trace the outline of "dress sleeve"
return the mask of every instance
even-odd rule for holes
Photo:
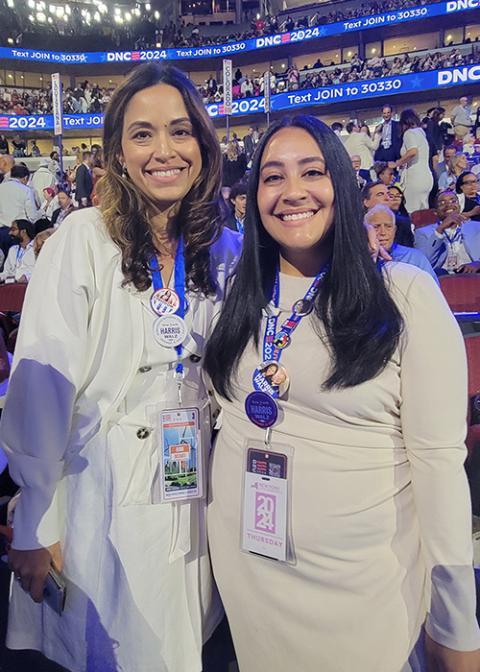
[[[406,449],[411,468],[412,484],[428,576],[427,591],[431,596],[426,626],[428,634],[437,642],[452,649],[468,651],[480,648],[480,632],[477,624],[471,526],[472,514],[468,485],[464,469],[467,404],[467,367],[464,343],[459,329],[443,296],[431,277],[419,271],[412,281],[406,294],[405,326],[401,366],[401,419]]]
[[[93,300],[94,274],[89,261],[87,224],[77,221],[55,233],[45,244],[38,259],[27,290],[6,401],[0,424],[0,444],[7,454],[11,477],[21,488],[21,495],[15,513],[13,548],[24,550],[47,546],[59,540],[60,532],[56,487],[64,472],[64,457],[71,431],[75,401],[85,375],[87,334],[90,306]],[[78,236],[83,224],[87,231]]]
[[[407,151],[410,149],[414,148],[418,150],[418,140],[415,132],[411,129],[407,129],[404,134],[403,139],[403,143]]]

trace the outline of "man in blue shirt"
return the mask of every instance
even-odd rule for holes
[[[388,251],[391,256],[393,261],[398,261],[416,266],[428,273],[434,278],[436,283],[439,284],[438,279],[431,265],[425,255],[417,249],[404,246],[394,242],[395,238],[396,230],[395,214],[389,207],[383,204],[377,204],[366,213],[364,220],[365,224],[372,226],[376,231],[378,242]]]

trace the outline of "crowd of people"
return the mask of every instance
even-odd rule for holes
[[[67,216],[75,209],[91,206],[95,199],[95,185],[104,172],[101,146],[93,145],[91,149],[86,148],[78,151],[76,164],[62,176],[59,167],[59,159],[57,150],[51,152],[49,159],[41,159],[37,170],[31,173],[25,164],[9,154],[0,154],[0,270],[0,281],[29,282],[34,261],[47,237],[56,230]],[[28,254],[16,254],[12,257],[11,249],[18,242],[19,234],[14,227],[22,227],[21,230],[28,239]]]
[[[480,632],[476,615],[469,493],[465,474],[466,362],[461,332],[437,285],[440,274],[475,273],[480,269],[478,174],[463,169],[453,187],[434,193],[434,173],[442,164],[453,171],[451,149],[462,151],[464,113],[454,114],[452,142],[433,152],[440,109],[432,108],[424,121],[408,108],[395,121],[391,106],[382,107],[383,120],[374,133],[372,167],[350,151],[340,131],[307,114],[282,119],[261,132],[252,127],[242,141],[227,137],[225,161],[243,161],[222,188],[222,153],[213,124],[196,89],[182,72],[152,63],[140,65],[114,92],[105,117],[103,148],[86,148],[70,180],[76,194],[46,166],[31,178],[26,167],[9,155],[0,155],[0,246],[7,251],[3,279],[29,280],[0,429],[0,444],[20,493],[9,509],[11,588],[7,644],[12,649],[37,649],[66,669],[171,672],[215,672],[221,650],[218,638],[225,609],[240,672],[338,671],[437,670],[479,672]],[[32,236],[42,211],[50,223],[50,237],[33,263]],[[435,208],[433,224],[413,230],[409,218],[428,207],[431,192]],[[56,601],[43,589],[54,580]],[[26,397],[43,401],[31,405],[25,420]],[[95,184],[95,158],[102,178]]]
[[[467,52],[454,48],[447,52],[434,51],[422,56],[405,54],[387,58],[376,56],[362,60],[355,54],[349,62],[341,65],[332,63],[325,64],[319,59],[309,67],[307,66],[300,70],[293,64],[283,71],[270,73],[270,90],[272,94],[392,76],[476,63],[480,60],[480,50],[475,47]],[[30,88],[0,87],[0,113],[11,114],[52,114],[52,100],[50,90],[45,88],[34,89]],[[106,109],[114,90],[113,86],[101,87],[87,79],[73,87],[65,88],[63,108],[66,114],[101,113]],[[233,82],[232,92],[234,100],[265,95],[265,74],[246,73],[237,67]],[[223,86],[212,73],[203,86],[197,87],[205,104],[222,102],[224,94]]]
[[[273,94],[302,89],[306,89],[412,73],[421,72],[442,68],[477,63],[480,59],[480,49],[474,48],[467,53],[460,51],[457,47],[448,52],[430,52],[423,56],[405,54],[387,58],[378,56],[362,60],[355,54],[347,64],[340,65],[332,63],[324,65],[319,58],[311,67],[306,66],[300,70],[293,64],[282,72],[270,72],[270,90]],[[265,85],[265,74],[245,73],[238,68],[233,81],[232,93],[234,99],[253,97],[264,95]],[[223,87],[212,74],[200,91],[205,104],[223,101]]]
[[[369,127],[358,120],[349,121],[344,129],[342,124],[335,122],[331,127],[340,138],[351,159],[358,187],[364,195],[364,204],[367,209],[380,204],[393,210],[396,218],[395,241],[405,248],[415,247],[414,226],[411,219],[412,212],[436,209],[439,197],[448,191],[453,193],[458,201],[459,217],[474,222],[473,227],[480,226],[480,188],[478,182],[480,174],[480,141],[480,121],[478,111],[474,119],[469,99],[463,96],[451,113],[451,124],[444,121],[445,109],[440,107],[429,108],[422,120],[412,109],[403,110],[398,121],[394,119],[392,106],[386,103],[382,110],[383,121],[371,133]],[[264,131],[251,127],[242,141],[234,131],[228,142],[225,136],[221,143],[223,154],[223,184],[227,200],[230,188],[233,194],[230,198],[232,210],[229,221],[232,228],[243,231],[243,219],[236,201],[238,194],[246,194],[245,176],[251,166],[255,149],[261,141]],[[459,258],[457,266],[449,273],[470,272],[471,267],[461,263]],[[472,248],[472,264],[480,261],[475,248]],[[414,252],[415,259],[424,257]]]
[[[119,26],[114,14],[102,13],[101,23],[94,20],[95,9],[91,11],[89,20],[74,4],[70,15],[57,16],[54,12],[45,23],[28,21],[31,11],[26,2],[17,2],[13,11],[5,0],[1,0],[3,24],[0,28],[0,36],[8,37],[15,35],[16,45],[26,47],[35,46],[38,38],[48,39],[52,49],[64,48],[62,44],[72,43],[87,36],[91,39],[103,39],[103,48],[155,48],[158,44],[163,48],[184,48],[235,42],[251,38],[352,19],[393,10],[428,4],[425,0],[388,0],[357,3],[352,7],[342,10],[340,1],[337,8],[324,7],[321,3],[310,8],[306,15],[293,18],[287,11],[278,15],[268,14],[260,18],[253,9],[242,13],[242,18],[246,27],[243,31],[221,32],[217,35],[207,34],[202,35],[200,26],[186,22],[165,24],[160,13],[153,8],[147,11],[144,6],[131,13],[131,19]],[[74,47],[83,51],[84,46]]]

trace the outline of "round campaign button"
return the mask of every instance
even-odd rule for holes
[[[184,320],[176,315],[166,315],[158,318],[154,324],[154,336],[156,341],[161,345],[168,347],[175,347],[181,345],[187,337],[187,328]]]
[[[255,369],[253,376],[253,385],[256,391],[264,392],[270,396],[276,398],[281,397],[287,393],[290,384],[290,380],[286,368],[277,361],[264,361],[260,366]]]
[[[299,317],[303,317],[307,315],[312,311],[313,307],[313,302],[307,299],[300,299],[294,303],[292,307],[292,311]]]
[[[265,393],[257,391],[248,394],[245,403],[245,407],[246,413],[251,422],[261,428],[266,429],[270,427],[276,422],[278,415],[278,408],[275,400]]]
[[[282,330],[278,332],[275,336],[273,341],[274,345],[277,349],[283,349],[287,347],[290,343],[290,337],[287,332],[286,332]]]
[[[175,314],[178,310],[180,305],[180,299],[177,293],[172,288],[162,288],[153,292],[150,298],[150,304],[153,311],[159,316]]]

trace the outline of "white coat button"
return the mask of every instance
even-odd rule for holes
[[[147,365],[139,368],[139,373],[146,373],[150,371],[151,371],[152,367]]]
[[[137,438],[141,439],[145,439],[149,437],[151,432],[151,430],[145,427],[141,427],[143,428],[138,429],[136,433]]]

